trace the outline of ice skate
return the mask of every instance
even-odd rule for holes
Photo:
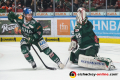
[[[110,70],[116,70],[116,67],[113,65],[111,65],[109,69]]]
[[[64,68],[64,64],[61,62],[59,62],[58,65],[59,68],[62,69]]]
[[[32,68],[36,70],[37,68],[36,63],[35,62],[31,62]]]
[[[108,70],[116,70],[116,68],[113,63],[110,63],[107,69]]]

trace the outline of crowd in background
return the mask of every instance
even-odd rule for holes
[[[36,3],[35,2],[34,4],[34,0],[16,0],[16,11],[18,12],[22,12],[24,7],[30,7],[34,13],[35,9],[35,6],[34,8],[35,4],[36,4],[36,12],[53,12],[53,7],[54,5],[55,7],[55,12],[71,12],[72,10],[72,0],[55,0],[55,4],[53,5],[53,0],[36,0]],[[89,5],[90,3],[91,9],[91,11],[97,11],[97,9],[106,9],[106,0],[92,0],[89,2],[89,0],[73,0],[73,11],[76,12],[79,7],[84,7],[86,10],[87,11],[89,12]],[[14,13],[15,9],[15,0],[0,0],[0,13],[7,11],[5,12],[13,11]],[[107,0],[107,8],[110,9],[120,9],[120,0]]]

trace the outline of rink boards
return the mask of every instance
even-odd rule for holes
[[[43,35],[44,39],[48,42],[69,42],[72,40],[70,39],[74,34],[74,28],[76,24],[75,16],[66,16],[68,17],[64,16],[61,16],[57,17],[58,16],[51,17],[53,16],[47,17],[42,17],[38,16],[40,17],[35,17],[36,20],[39,21],[43,28]],[[93,24],[93,30],[98,37],[99,37],[100,41],[100,43],[115,43],[120,44],[120,24],[119,17],[111,16],[113,17],[109,16],[110,17],[106,16],[88,16],[88,20]],[[3,18],[0,18],[0,27],[1,25],[0,32],[0,42],[19,42],[21,40],[22,36],[20,30],[16,24],[13,24],[8,21],[7,17]]]
[[[46,42],[70,42],[71,40],[71,38],[69,37],[42,37],[44,38]],[[0,37],[0,42],[21,42],[19,41],[23,38],[21,37]],[[113,43],[120,44],[120,39],[108,38],[99,38],[100,43]]]

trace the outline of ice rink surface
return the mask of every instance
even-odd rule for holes
[[[50,70],[46,69],[37,56],[31,47],[31,52],[34,58],[37,65],[37,70],[33,70],[31,66],[25,59],[22,53],[21,52],[20,47],[20,43],[18,42],[0,42],[0,80],[64,80],[62,79],[67,80],[120,80],[120,44],[110,44],[100,43],[100,49],[98,55],[100,55],[102,57],[107,57],[112,59],[114,63],[115,67],[116,65],[117,70],[108,71],[104,70],[99,70],[89,69],[77,66],[78,65],[71,64],[69,61],[66,67],[62,70],[58,69],[53,71],[54,70]],[[48,42],[49,47],[60,57],[61,61],[65,64],[68,58],[70,53],[68,50],[68,49],[70,42]],[[69,74],[71,71],[75,71],[77,73],[86,73],[90,74],[99,73],[105,73],[107,74],[116,73],[119,75],[115,76],[78,76],[78,74],[75,78],[71,78],[69,75]],[[41,57],[47,66],[55,67],[58,68],[58,67],[48,56],[43,53],[39,52],[39,50],[34,46]]]

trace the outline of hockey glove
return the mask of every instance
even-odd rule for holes
[[[77,49],[77,41],[76,40],[72,40],[68,49],[68,51],[70,51],[74,49]]]
[[[30,37],[26,38],[28,41],[28,43],[33,43],[34,41],[34,37],[32,36],[28,36]]]
[[[16,14],[15,16],[14,12],[11,11],[10,13],[9,11],[8,18],[12,23],[16,21],[13,20],[16,19]]]

